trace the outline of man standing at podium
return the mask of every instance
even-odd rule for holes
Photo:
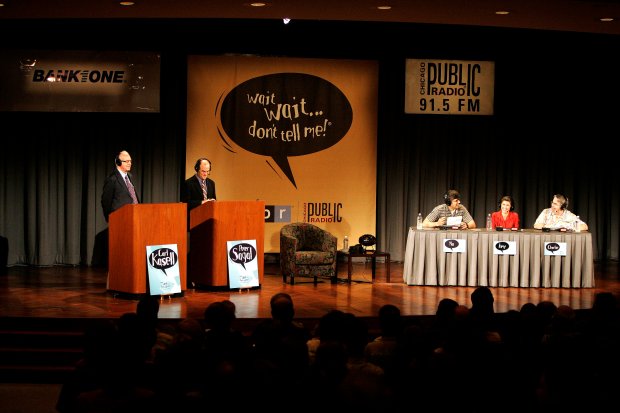
[[[132,164],[132,159],[127,151],[121,151],[115,159],[116,170],[107,177],[104,183],[101,199],[101,203],[106,223],[108,220],[109,214],[127,204],[138,204],[139,202],[130,172]]]
[[[188,209],[188,220],[189,218],[189,211],[194,208],[199,206],[204,203],[209,201],[213,201],[216,199],[215,182],[208,177],[211,172],[211,162],[206,158],[199,158],[196,162],[194,168],[196,174],[185,181],[181,193],[181,202],[187,203]]]

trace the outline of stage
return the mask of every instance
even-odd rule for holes
[[[352,284],[346,283],[347,262],[339,262],[339,281],[333,285],[329,280],[322,280],[315,286],[311,278],[296,278],[296,285],[284,284],[277,263],[266,260],[264,281],[258,289],[213,291],[187,289],[181,297],[161,299],[159,319],[203,318],[204,309],[212,302],[227,299],[236,304],[237,319],[258,319],[270,317],[269,301],[272,295],[281,291],[289,293],[293,298],[296,310],[296,317],[302,319],[318,319],[329,310],[337,309],[363,317],[374,317],[383,304],[393,304],[399,307],[404,316],[421,316],[434,314],[438,303],[442,298],[451,298],[464,305],[471,306],[470,295],[475,287],[431,286],[408,286],[403,283],[403,262],[391,262],[391,283],[386,282],[385,265],[377,264],[376,281],[371,283],[371,267],[369,262],[357,262],[353,264],[353,280]],[[107,271],[101,268],[56,266],[43,268],[36,267],[15,266],[8,268],[8,274],[0,276],[0,316],[5,317],[75,318],[115,318],[127,312],[134,312],[137,299],[115,296],[106,289]],[[595,264],[595,288],[491,288],[495,298],[495,312],[518,310],[527,302],[537,303],[544,300],[552,301],[557,305],[568,305],[575,309],[591,308],[596,292],[607,291],[620,296],[618,261]]]

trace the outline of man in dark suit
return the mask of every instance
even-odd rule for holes
[[[121,207],[127,204],[135,204],[139,203],[138,197],[133,184],[130,172],[132,164],[131,157],[127,151],[121,151],[115,159],[116,170],[107,177],[104,183],[101,199],[101,203],[103,210],[104,216],[107,222],[110,214]]]
[[[194,168],[196,174],[185,181],[181,193],[181,202],[187,203],[188,209],[188,220],[190,210],[206,202],[216,200],[215,182],[207,177],[211,172],[211,162],[206,158],[199,158],[196,162]]]

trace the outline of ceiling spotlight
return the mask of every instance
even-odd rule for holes
[[[510,14],[510,12],[505,10],[500,10],[495,12],[496,15],[506,15]]]
[[[132,6],[136,3],[132,1],[121,1],[118,3],[122,6]]]
[[[604,22],[609,22],[614,21],[614,18],[612,17],[604,17],[599,19],[601,20],[599,21]]]
[[[250,6],[255,7],[262,7],[266,6],[266,3],[260,2],[254,2],[250,3]]]
[[[289,18],[283,18],[283,22],[285,25],[290,24],[288,23],[292,20]]]
[[[386,5],[382,5],[384,6],[377,6],[377,9],[380,10],[391,10],[392,6]]]
[[[38,60],[29,58],[19,59],[19,67],[21,71],[31,71],[36,65],[37,61]]]

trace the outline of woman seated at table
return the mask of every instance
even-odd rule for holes
[[[519,218],[518,214],[514,210],[514,203],[512,197],[508,195],[502,197],[499,204],[500,210],[493,213],[492,216],[492,228],[500,227],[509,229],[514,228],[519,228]]]

